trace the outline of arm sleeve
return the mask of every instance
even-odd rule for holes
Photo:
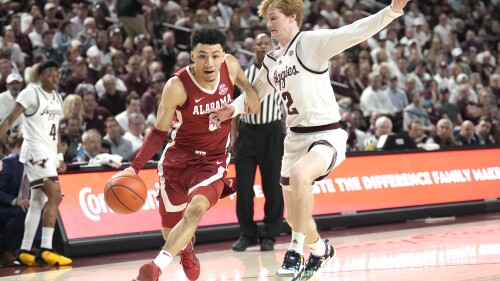
[[[355,45],[360,43],[376,34],[384,28],[395,19],[404,14],[394,11],[389,7],[387,7],[375,14],[359,20],[353,23],[333,30],[323,29],[303,33],[298,46],[298,56],[305,59],[302,60],[307,62],[307,66],[314,70],[324,70],[329,59],[343,51]]]
[[[156,153],[162,146],[167,136],[168,132],[159,130],[154,127],[151,132],[147,136],[144,141],[137,155],[133,161],[130,166],[134,169],[137,174],[144,166]]]

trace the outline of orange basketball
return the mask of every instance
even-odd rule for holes
[[[139,210],[144,204],[147,197],[147,190],[145,182],[137,175],[133,173],[123,172],[119,172],[111,177],[106,184],[104,191],[105,200],[108,205],[114,212],[122,214],[130,214]]]

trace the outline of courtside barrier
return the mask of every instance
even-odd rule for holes
[[[498,209],[500,194],[500,148],[486,148],[483,149],[365,155],[349,157],[326,178],[312,186],[315,197],[314,215],[321,221],[317,224],[322,228],[341,227],[353,225],[376,223],[433,216],[489,211]],[[148,186],[148,197],[142,209],[136,213],[128,215],[116,214],[105,204],[103,190],[107,179],[117,171],[84,172],[59,175],[64,198],[59,208],[59,223],[64,253],[72,256],[114,251],[159,247],[162,243],[156,195],[159,187],[159,180],[155,168],[141,170],[140,175]],[[238,228],[235,210],[236,198],[232,195],[220,201],[215,207],[208,211],[201,222],[197,242],[237,238]],[[255,207],[255,217],[262,220],[264,200],[259,173],[257,173],[254,189],[256,194]],[[234,164],[229,166],[229,176],[234,176]]]

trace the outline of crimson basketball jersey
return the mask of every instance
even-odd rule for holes
[[[174,75],[180,78],[187,95],[187,100],[182,106],[178,107],[176,113],[177,123],[173,125],[172,139],[175,141],[175,145],[192,150],[199,154],[203,154],[208,153],[212,154],[225,153],[226,148],[229,144],[229,134],[231,126],[231,119],[223,121],[220,128],[210,126],[208,110],[222,107],[222,103],[231,103],[233,99],[234,86],[230,78],[226,62],[223,62],[218,77],[217,86],[212,90],[203,88],[195,79],[188,66],[178,71]]]

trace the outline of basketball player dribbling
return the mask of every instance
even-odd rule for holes
[[[29,181],[31,192],[30,203],[25,220],[25,228],[20,251],[17,257],[17,262],[23,265],[36,266],[43,264],[60,265],[71,265],[72,260],[57,253],[52,250],[53,237],[58,207],[62,199],[58,178],[58,172],[64,172],[66,169],[60,148],[59,133],[59,121],[62,114],[62,98],[56,91],[59,84],[59,75],[58,64],[53,61],[45,61],[39,65],[38,72],[40,84],[28,87],[19,93],[15,106],[9,115],[0,124],[0,139],[3,139],[7,130],[20,114],[24,114],[23,127],[24,141],[21,148],[20,160],[24,165],[26,175]],[[42,217],[42,234],[41,249],[36,253],[31,252],[36,231],[40,222]]]
[[[210,109],[221,107],[223,104],[232,102],[234,85],[238,86],[248,93],[247,108],[248,113],[256,113],[261,109],[258,97],[237,61],[233,56],[225,54],[223,50],[226,40],[225,34],[217,29],[202,28],[194,31],[191,40],[191,58],[194,63],[178,71],[165,85],[158,110],[157,120],[151,132],[145,139],[141,149],[129,168],[123,171],[137,173],[162,146],[174,117],[178,120],[172,134],[172,141],[167,145],[158,164],[158,171],[160,179],[160,192],[158,196],[162,226],[162,230],[165,243],[163,248],[154,261],[143,265],[139,270],[138,280],[143,281],[157,280],[175,256],[179,253],[184,271],[189,280],[196,280],[200,274],[199,260],[194,255],[192,238],[204,213],[218,202],[224,189],[231,190],[230,181],[225,178],[230,158],[226,149],[229,143],[230,120],[224,122],[218,127],[210,125],[208,114]]]
[[[272,38],[279,42],[278,46],[267,54],[259,73],[252,83],[262,100],[264,95],[275,89],[280,92],[287,112],[286,123],[288,131],[284,144],[285,149],[283,158],[280,182],[283,188],[285,205],[287,210],[286,219],[292,229],[292,237],[281,268],[275,273],[278,280],[308,280],[321,268],[335,256],[335,249],[325,240],[321,239],[312,216],[313,198],[311,183],[326,176],[345,159],[347,133],[341,129],[338,122],[341,117],[330,82],[328,71],[330,58],[343,51],[369,38],[384,28],[392,21],[403,14],[403,9],[409,0],[393,0],[391,5],[376,14],[337,29],[300,32],[304,14],[302,0],[263,0],[259,6],[259,14],[266,19]],[[231,104],[213,112],[210,116],[211,121],[216,126],[223,121],[242,112],[244,94]],[[303,251],[304,243],[310,247],[310,257],[305,261]]]

